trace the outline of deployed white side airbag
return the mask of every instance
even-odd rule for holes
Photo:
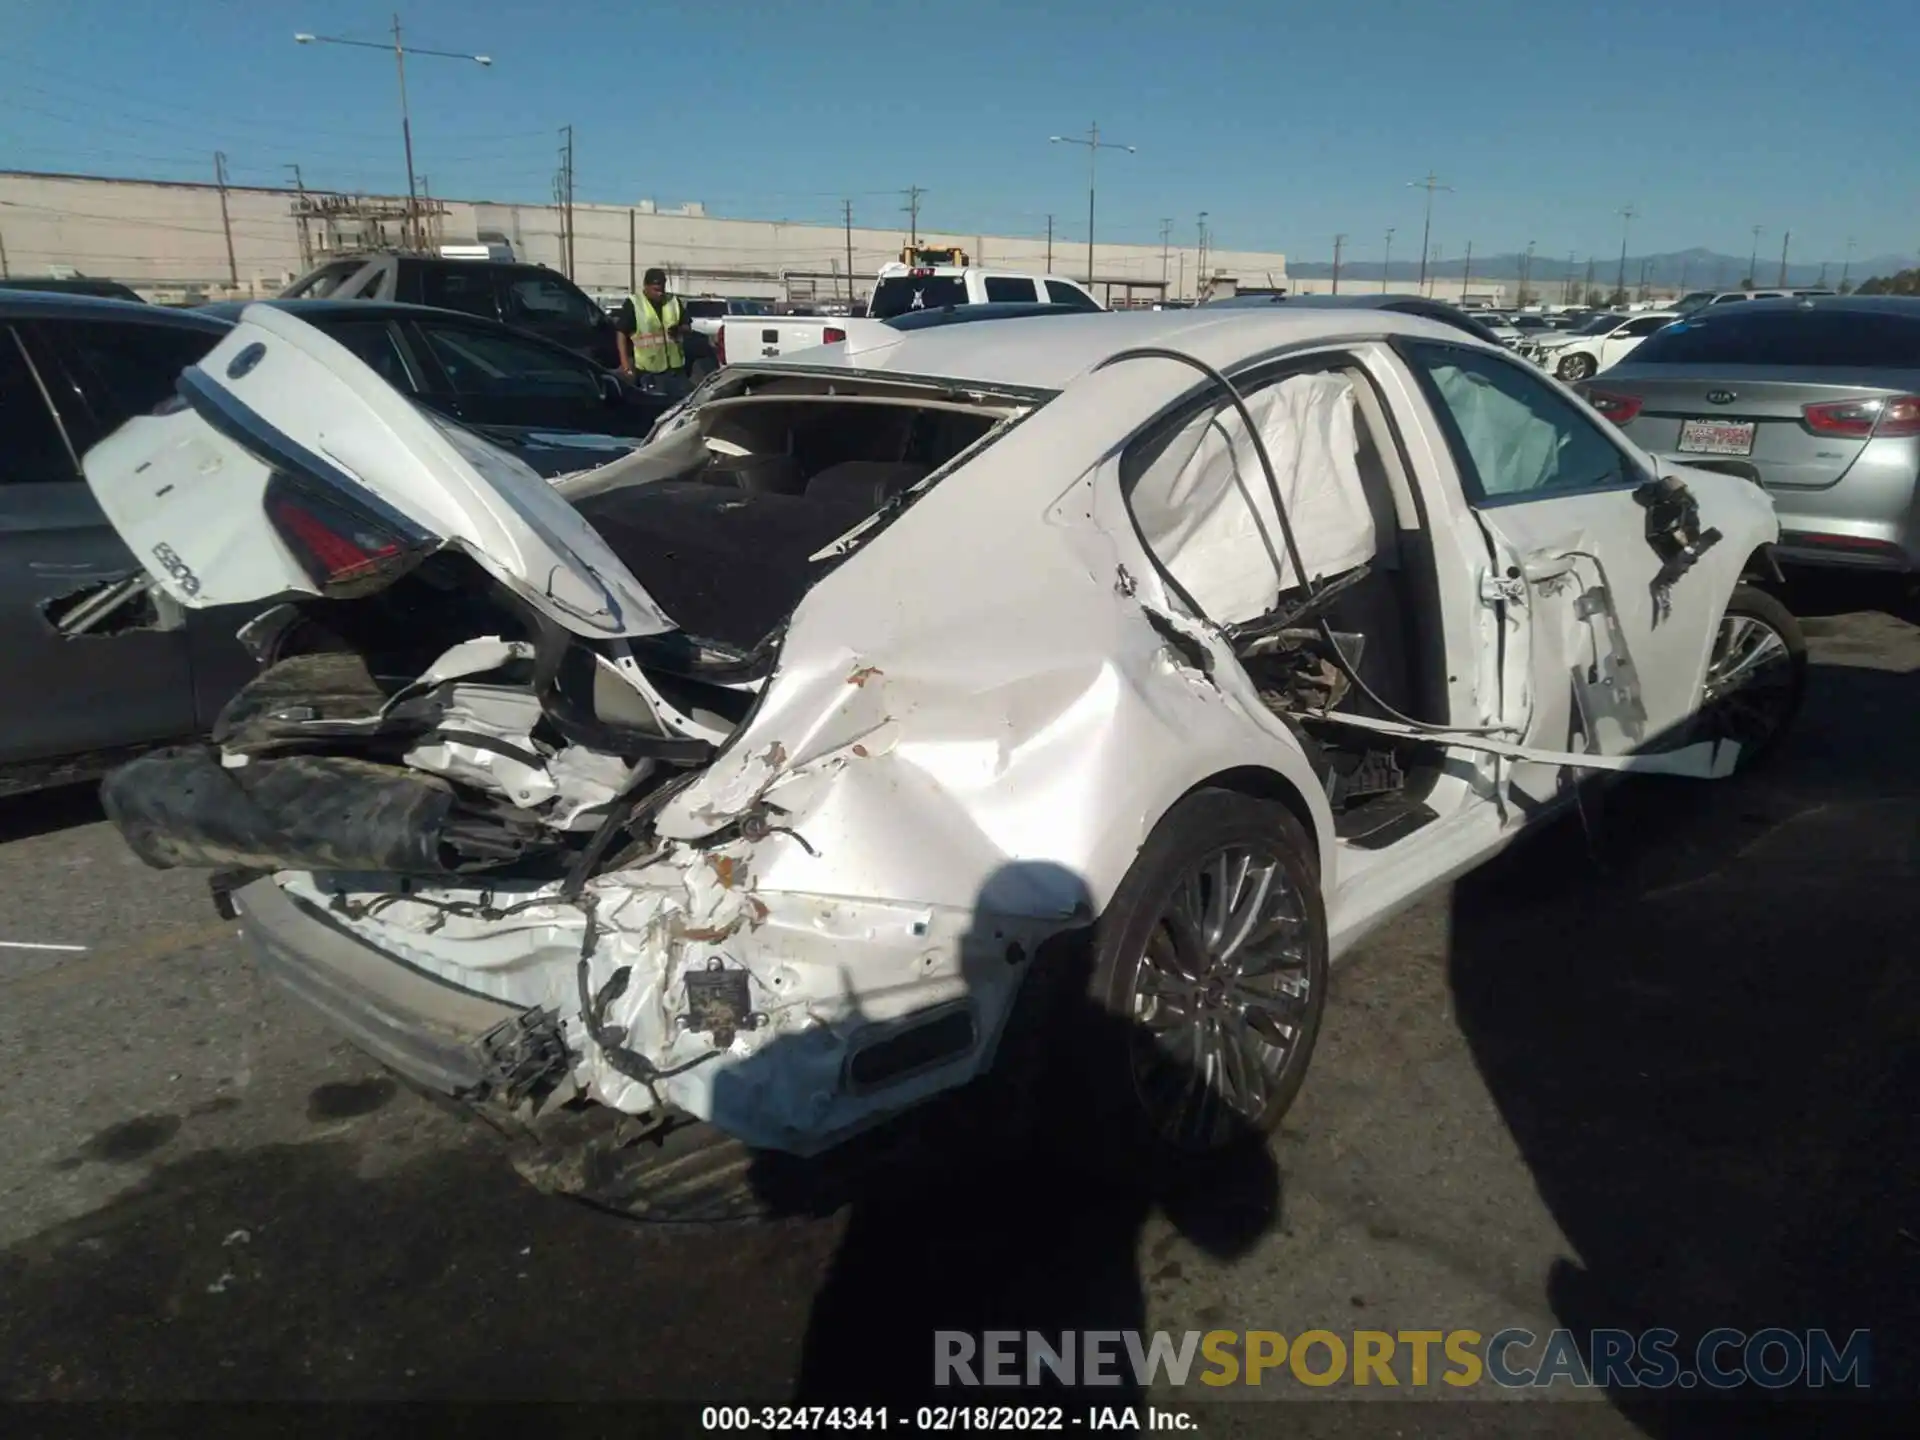
[[[1133,485],[1129,500],[1147,546],[1208,617],[1219,623],[1245,622],[1271,610],[1282,592],[1303,583],[1293,572],[1268,485],[1251,440],[1236,410],[1224,405],[1198,417],[1178,433]],[[1358,473],[1353,393],[1349,380],[1334,374],[1298,375],[1250,394],[1246,401],[1267,449],[1308,577],[1331,576],[1365,563],[1375,552],[1374,524]]]

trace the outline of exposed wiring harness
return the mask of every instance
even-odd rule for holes
[[[1341,582],[1323,583],[1307,573],[1277,480],[1277,475],[1257,425],[1240,391],[1224,373],[1187,352],[1159,346],[1142,346],[1116,352],[1094,367],[1095,372],[1126,360],[1153,358],[1170,360],[1198,370],[1226,392],[1250,438],[1269,491],[1287,555],[1308,597],[1289,614],[1293,621],[1311,614],[1324,598],[1330,601]],[[1337,641],[1330,624],[1323,615],[1315,621],[1332,661],[1368,701],[1396,722],[1439,736],[1513,733],[1515,727],[1507,724],[1472,727],[1432,724],[1404,714],[1380,698],[1364,680]]]

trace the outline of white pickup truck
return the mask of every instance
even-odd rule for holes
[[[1081,284],[1056,276],[994,271],[981,267],[913,267],[895,262],[880,269],[866,318],[803,316],[728,317],[720,323],[716,344],[719,363],[780,357],[805,348],[841,341],[867,327],[913,311],[989,303],[1050,304],[1097,312],[1103,308]]]

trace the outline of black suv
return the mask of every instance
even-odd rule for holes
[[[496,321],[559,343],[611,370],[619,365],[613,319],[570,279],[543,266],[519,262],[385,254],[329,261],[294,282],[282,293],[281,299],[381,300],[456,311]]]

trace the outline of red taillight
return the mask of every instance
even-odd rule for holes
[[[725,336],[725,328],[724,323],[716,332],[714,340],[717,364],[724,367],[727,363]]]
[[[822,337],[822,344],[831,344],[844,341],[847,337],[844,329],[837,327],[824,327]]]
[[[1920,435],[1920,396],[1905,395],[1892,397],[1877,397],[1813,404],[1803,407],[1803,417],[1807,427],[1817,433],[1860,439],[1879,437],[1897,438]]]
[[[1869,537],[1818,532],[1783,531],[1782,542],[1790,546],[1824,548],[1898,557],[1904,554],[1900,546],[1891,542]]]
[[[1642,408],[1644,403],[1639,397],[1627,396],[1601,391],[1589,391],[1586,396],[1589,404],[1604,417],[1617,425],[1623,425],[1635,418]]]
[[[279,474],[268,485],[264,503],[270,521],[318,589],[329,596],[348,597],[379,589],[412,567],[427,549],[362,512],[348,500],[319,495]]]

